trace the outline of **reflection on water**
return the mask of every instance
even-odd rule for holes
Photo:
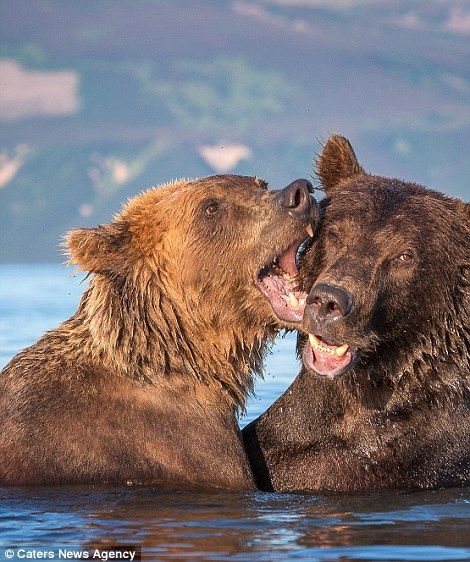
[[[144,557],[156,560],[300,560],[317,561],[358,560],[378,561],[395,560],[470,560],[469,524],[470,520],[470,492],[467,488],[413,493],[389,493],[351,496],[250,493],[246,494],[202,493],[135,488],[80,487],[0,489],[0,547],[16,545],[90,546],[120,543],[142,545]],[[78,278],[70,278],[69,273],[58,266],[0,266],[0,365],[4,365],[15,352],[31,343],[44,331],[72,314],[82,290]],[[284,389],[296,374],[298,367],[294,354],[294,337],[290,335],[281,341],[269,358],[265,382],[258,384],[258,396],[250,401],[248,414],[243,423],[261,413]],[[4,550],[0,548],[0,559],[4,559]]]
[[[284,560],[288,554],[291,559],[310,560],[464,560],[470,558],[468,543],[468,527],[470,515],[470,494],[463,490],[447,490],[407,494],[390,493],[350,497],[340,496],[323,497],[288,494],[242,494],[166,492],[145,488],[110,489],[106,488],[73,487],[46,489],[3,489],[0,542],[4,545],[35,544],[70,545],[79,543],[86,547],[106,546],[118,543],[142,545],[143,552],[157,559],[218,560],[228,558],[238,560]]]

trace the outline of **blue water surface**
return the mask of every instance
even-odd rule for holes
[[[411,493],[393,492],[357,495],[315,495],[256,493],[215,493],[169,492],[152,488],[124,487],[72,486],[60,487],[0,488],[0,560],[7,560],[8,548],[14,548],[14,559],[18,559],[16,547],[23,545],[36,548],[85,547],[120,544],[141,545],[143,560],[264,561],[292,560],[311,561],[470,561],[470,491],[462,488]],[[0,368],[17,352],[34,341],[46,330],[54,327],[73,313],[86,283],[60,265],[0,265]],[[299,367],[295,355],[295,336],[291,334],[279,340],[268,358],[265,379],[257,383],[257,396],[250,399],[247,415],[240,421],[243,425],[264,411],[285,389],[296,375]]]

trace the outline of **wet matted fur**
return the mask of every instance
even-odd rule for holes
[[[300,270],[305,290],[310,291],[304,316],[304,330],[314,337],[300,336],[298,347],[304,366],[292,385],[265,413],[243,430],[244,441],[258,485],[267,490],[306,490],[361,491],[388,488],[427,488],[470,484],[470,340],[469,329],[470,205],[412,183],[368,174],[361,168],[347,139],[333,135],[319,158],[317,171],[325,191],[324,216],[319,236],[308,252]],[[346,292],[350,301],[342,312],[334,309],[334,292],[330,315],[319,316],[318,290],[319,284]],[[319,353],[325,356],[324,364],[333,366],[341,360],[330,356],[338,350],[343,366],[339,375],[331,368],[331,377],[315,372]]]
[[[92,277],[74,316],[13,358],[3,371],[0,381],[0,484],[105,483],[142,482],[163,485],[193,485],[232,488],[253,488],[253,481],[241,442],[236,416],[253,384],[253,377],[260,369],[265,343],[282,325],[257,285],[257,273],[303,233],[310,218],[296,216],[281,206],[275,192],[267,191],[265,182],[252,177],[216,176],[200,180],[175,182],[145,192],[130,200],[110,224],[70,232],[66,240],[71,262]]]

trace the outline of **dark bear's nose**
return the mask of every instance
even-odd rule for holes
[[[320,283],[313,287],[307,298],[306,303],[310,309],[310,313],[314,315],[319,320],[335,321],[347,315],[351,309],[352,299],[350,294],[343,288],[325,283]]]
[[[313,186],[308,180],[302,179],[297,179],[286,187],[278,192],[278,197],[282,207],[291,211],[297,214],[304,214],[311,211],[312,203],[310,193],[313,193]]]

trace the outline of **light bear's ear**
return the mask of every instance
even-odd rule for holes
[[[349,179],[356,175],[365,174],[364,170],[359,164],[353,149],[351,145],[347,139],[338,135],[334,135],[329,138],[316,162],[316,171],[325,190],[326,193],[343,180]]]
[[[127,238],[126,233],[126,229],[121,224],[115,223],[101,225],[95,228],[81,228],[70,231],[65,238],[65,245],[70,255],[69,264],[76,264],[80,270],[94,272],[117,272],[122,269],[125,262],[125,258],[124,245]]]

